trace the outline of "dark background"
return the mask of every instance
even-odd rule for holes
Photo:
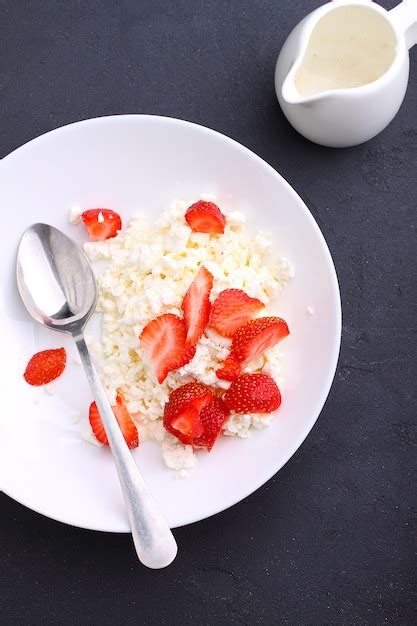
[[[7,624],[370,624],[410,624],[416,620],[416,560],[413,548],[416,454],[416,281],[417,49],[412,50],[409,92],[397,117],[383,133],[363,146],[341,150],[324,149],[302,139],[285,121],[276,102],[273,85],[274,62],[290,29],[321,1],[308,0],[44,1],[1,0],[1,156],[40,134],[73,121],[115,113],[151,113],[174,116],[206,125],[226,134],[254,150],[286,177],[307,203],[326,237],[339,274],[344,316],[342,351],[334,385],[319,421],[304,444],[277,476],[251,497],[214,518],[174,531],[181,550],[173,566],[163,572],[146,571],[137,561],[129,536],[87,532],[42,518],[1,494],[1,591],[0,622]],[[381,2],[388,9],[395,2]]]

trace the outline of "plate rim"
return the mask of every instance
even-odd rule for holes
[[[320,397],[313,409],[305,430],[290,448],[283,461],[278,467],[255,483],[244,495],[240,495],[226,506],[219,505],[208,516],[188,515],[183,523],[170,528],[179,528],[208,519],[231,508],[256,492],[269,481],[286,465],[303,443],[316,423],[326,402],[333,384],[339,359],[342,335],[342,309],[339,282],[334,262],[331,253],[324,236],[317,222],[301,196],[283,176],[265,160],[241,143],[222,133],[204,125],[174,117],[149,114],[113,114],[84,119],[66,124],[46,132],[32,139],[18,147],[1,159],[2,163],[12,160],[33,145],[45,141],[52,135],[60,135],[70,131],[75,126],[89,126],[112,121],[132,121],[143,120],[168,122],[175,125],[187,127],[192,126],[210,135],[216,136],[242,151],[257,164],[279,179],[287,190],[296,200],[319,240],[325,256],[329,270],[336,316],[336,334],[333,344],[329,371],[325,385],[323,385]],[[42,516],[69,526],[96,532],[108,532],[120,534],[126,534],[131,530],[113,530],[72,523],[57,516],[52,515],[25,503],[24,499],[20,499],[9,493],[2,484],[1,491],[8,497],[28,509]]]

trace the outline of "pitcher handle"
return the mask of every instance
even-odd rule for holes
[[[389,15],[392,21],[397,28],[404,33],[406,43],[409,49],[417,43],[417,0],[403,0],[401,3],[389,11]]]

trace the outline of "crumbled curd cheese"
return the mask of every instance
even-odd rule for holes
[[[260,232],[253,238],[246,232],[244,216],[237,211],[226,213],[226,225],[224,234],[220,236],[192,232],[184,219],[185,212],[190,203],[179,201],[162,213],[154,228],[142,217],[134,217],[127,228],[107,241],[85,243],[85,251],[91,261],[106,260],[108,264],[104,271],[98,274],[99,298],[97,310],[102,313],[102,331],[101,342],[90,337],[86,339],[111,403],[115,403],[117,393],[121,393],[138,428],[140,441],[151,439],[161,443],[162,455],[167,466],[184,475],[195,463],[195,454],[191,446],[185,446],[163,428],[162,419],[164,407],[173,388],[195,379],[225,390],[230,386],[229,382],[218,379],[215,373],[228,354],[231,342],[208,328],[198,343],[195,355],[191,362],[174,372],[170,373],[162,384],[158,383],[152,367],[147,362],[140,345],[139,335],[148,322],[157,316],[167,312],[181,315],[181,302],[200,266],[204,265],[213,275],[212,301],[223,290],[229,288],[243,289],[249,296],[258,298],[267,305],[271,299],[277,296],[294,273],[288,260],[271,258],[271,237],[266,233]],[[267,427],[271,415],[232,415],[224,427],[224,434],[248,437],[251,429]],[[276,379],[280,371],[280,352],[276,346],[243,369],[248,372],[263,371]]]
[[[272,414],[232,414],[230,418],[224,427],[223,431],[225,435],[234,436],[236,435],[242,438],[250,436],[251,432],[251,428],[260,429],[264,428],[269,425],[272,418]]]
[[[82,418],[81,412],[78,411],[73,414],[73,423],[76,424],[80,422]]]
[[[70,216],[69,220],[71,224],[78,224],[81,220],[81,216],[83,212],[82,208],[78,206],[72,206],[70,210]]]
[[[91,431],[92,430],[86,430],[81,433],[82,438],[88,443],[92,444],[98,447],[102,447],[103,444],[99,441],[96,438]]]
[[[194,466],[196,462],[196,458],[192,446],[183,444],[174,437],[168,433],[161,444],[162,454],[167,467],[176,470],[181,473],[181,478],[186,476],[185,472]]]

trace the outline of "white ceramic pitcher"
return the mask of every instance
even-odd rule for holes
[[[278,99],[284,114],[297,131],[307,138],[319,144],[334,147],[345,147],[359,144],[372,138],[385,128],[395,116],[403,100],[407,88],[409,73],[409,58],[408,51],[417,41],[417,0],[405,0],[389,12],[369,0],[334,0],[317,9],[302,20],[294,29],[283,46],[276,65],[275,86]]]

